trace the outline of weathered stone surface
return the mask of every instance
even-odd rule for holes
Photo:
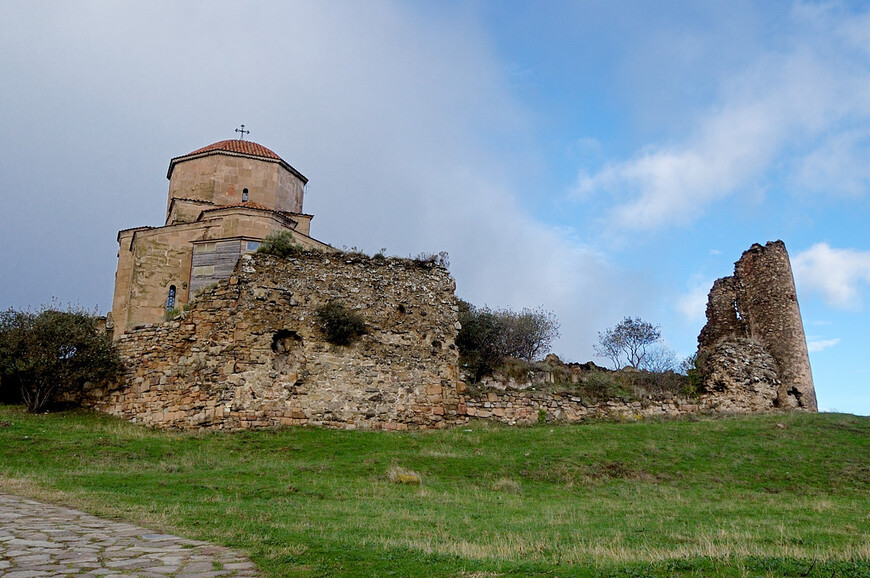
[[[251,141],[230,140],[219,142],[171,160],[167,177],[170,181],[165,224],[159,227],[139,227],[119,231],[118,263],[115,278],[111,329],[115,338],[138,326],[161,323],[168,310],[182,309],[197,292],[229,277],[241,255],[253,251],[270,233],[282,231],[291,232],[295,243],[309,248],[332,251],[330,246],[310,237],[311,215],[302,213],[304,190],[307,179],[272,151]]]
[[[99,409],[154,426],[179,428],[206,427],[233,429],[301,424],[380,428],[389,423],[403,423],[418,427],[442,427],[457,420],[458,353],[454,344],[456,319],[454,282],[445,268],[405,259],[384,259],[333,253],[303,252],[287,260],[265,255],[244,255],[232,277],[200,295],[182,321],[130,330],[116,342],[128,368],[119,387],[90,392],[90,403]],[[349,346],[328,345],[316,321],[316,309],[336,298],[365,318],[368,333]]]
[[[706,390],[695,398],[670,393],[629,400],[580,398],[576,393],[553,391],[556,383],[578,385],[589,372],[603,371],[594,364],[564,364],[553,354],[540,366],[496,376],[471,389],[460,378],[456,346],[457,312],[453,282],[445,268],[404,259],[371,258],[358,254],[302,252],[287,260],[258,254],[243,256],[230,276],[202,293],[180,320],[128,330],[116,343],[128,367],[121,383],[88,391],[86,403],[115,415],[157,427],[239,429],[298,425],[399,430],[450,426],[475,418],[527,425],[543,419],[576,422],[591,418],[637,419],[656,416],[677,416],[700,412],[750,412],[780,409],[816,409],[814,396],[805,345],[787,254],[780,242],[751,248],[740,261],[734,276],[718,280],[710,294],[707,324],[698,340],[705,364]],[[368,333],[347,347],[328,344],[316,320],[316,308],[336,298],[365,318]]]
[[[233,576],[237,578],[253,578],[261,575],[254,564],[234,551],[206,543],[164,534],[156,534],[147,529],[115,521],[99,519],[79,511],[0,493],[0,577],[108,576],[172,576],[178,578],[191,578],[205,576]]]
[[[797,408],[817,412],[817,404],[804,331],[788,254],[783,241],[774,241],[764,245],[754,244],[735,265],[734,275],[716,281],[710,293],[707,308],[707,322],[699,337],[699,358],[703,361],[708,387],[721,387],[734,392],[741,389],[748,379],[768,383],[777,382],[772,404],[780,408]],[[744,362],[747,358],[761,365],[748,374]],[[762,358],[759,351],[769,354],[772,362]],[[776,379],[771,379],[770,370],[776,373]],[[725,343],[731,343],[729,348],[720,347]]]
[[[712,406],[719,410],[747,412],[770,410],[778,407],[777,397],[781,382],[775,359],[758,343],[746,338],[734,338],[718,342],[707,351],[705,385],[709,393],[707,397],[712,398]],[[798,407],[794,405],[786,407]]]

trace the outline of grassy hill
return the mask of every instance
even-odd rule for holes
[[[870,576],[870,418],[836,414],[784,414],[689,421],[619,423],[511,428],[478,423],[450,431],[403,433],[298,429],[241,433],[164,433],[85,411],[30,416],[17,407],[0,406],[0,490],[55,502],[236,548],[249,554],[267,575],[276,576],[807,576]]]

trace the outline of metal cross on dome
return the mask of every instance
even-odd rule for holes
[[[245,134],[250,134],[250,130],[245,130],[245,126],[246,125],[242,124],[240,129],[238,128],[234,131],[241,134],[240,139],[240,140],[244,140],[245,136]]]

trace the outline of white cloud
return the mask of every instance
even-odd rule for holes
[[[677,299],[676,308],[686,321],[690,323],[702,324],[706,322],[706,306],[709,293],[715,280],[709,279],[695,279],[692,283],[692,288],[686,293],[682,295]]]
[[[790,36],[778,47],[758,56],[749,67],[718,79],[722,87],[718,100],[696,115],[694,129],[682,138],[666,144],[652,142],[628,159],[614,161],[591,173],[581,169],[573,194],[577,199],[587,199],[596,194],[609,194],[614,200],[610,220],[622,229],[649,230],[695,221],[711,205],[730,196],[763,188],[766,173],[780,168],[785,151],[804,157],[788,168],[796,178],[808,178],[808,186],[824,182],[827,188],[853,195],[866,192],[870,174],[861,159],[866,158],[866,134],[870,133],[870,113],[866,96],[870,82],[870,53],[855,51],[857,23],[847,15],[804,10],[799,4],[793,14]],[[860,39],[870,38],[865,16]]]
[[[710,118],[692,143],[675,147],[649,147],[631,160],[611,164],[595,174],[581,177],[577,187],[577,194],[588,196],[597,191],[611,192],[629,198],[612,209],[612,216],[619,225],[635,229],[654,229],[669,223],[687,223],[709,204],[731,193],[738,184],[758,174],[771,159],[779,129],[771,123],[772,111],[758,103],[750,102],[733,107]]]
[[[847,131],[830,135],[821,140],[818,146],[797,160],[790,179],[792,187],[797,190],[807,190],[811,192],[823,192],[829,195],[856,197],[864,193],[870,184],[870,166],[865,162],[870,152],[870,129]]]
[[[832,339],[808,341],[807,344],[808,350],[810,353],[819,352],[832,347],[840,343],[841,339],[837,338]]]
[[[841,309],[857,309],[862,305],[861,293],[863,286],[870,283],[870,251],[860,251],[852,249],[838,249],[830,247],[827,243],[819,243],[795,256],[792,260],[796,283],[802,289],[820,294],[828,304]]]

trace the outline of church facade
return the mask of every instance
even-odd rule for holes
[[[308,248],[332,250],[330,246],[311,237],[309,233],[312,216],[303,212],[303,200],[307,178],[271,150],[255,142],[235,139],[220,141],[170,160],[167,175],[169,186],[165,223],[159,227],[142,226],[123,230],[118,233],[118,260],[111,317],[115,338],[138,326],[158,323],[182,308],[200,291],[230,277],[240,257],[256,250],[264,238],[272,232],[290,231],[298,244]]]

